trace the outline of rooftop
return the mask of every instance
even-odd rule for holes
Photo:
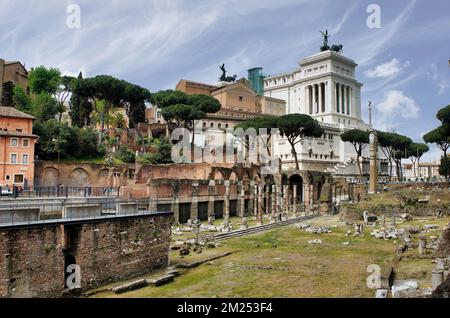
[[[35,119],[34,117],[30,115],[20,111],[12,107],[8,107],[0,106],[0,117],[7,117],[18,118],[31,119]]]

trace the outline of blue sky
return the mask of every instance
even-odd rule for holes
[[[65,73],[76,74],[81,70],[88,76],[107,74],[128,80],[154,91],[171,88],[182,78],[214,83],[219,75],[218,64],[226,63],[231,73],[244,77],[248,68],[262,66],[266,74],[274,74],[293,70],[300,59],[318,52],[321,41],[319,30],[328,29],[332,35],[330,42],[344,44],[344,55],[358,62],[357,79],[364,83],[362,94],[363,117],[368,119],[367,103],[372,100],[374,107],[374,122],[377,128],[406,134],[419,142],[424,133],[439,125],[434,116],[438,109],[450,103],[450,2],[446,0],[398,0],[394,1],[312,0],[116,0],[109,1],[103,0],[0,0],[0,57],[7,60],[20,60],[28,67],[42,65],[58,67]],[[381,29],[367,28],[367,6],[373,3],[381,7]],[[68,15],[66,11],[69,4],[78,4],[81,9],[81,28],[68,28],[66,22]],[[440,154],[434,149],[425,159],[436,159]]]

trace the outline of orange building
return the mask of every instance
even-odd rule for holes
[[[37,136],[32,133],[32,130],[34,117],[10,107],[0,107],[0,185],[12,187],[13,185],[22,186],[32,186],[34,177],[34,152]]]

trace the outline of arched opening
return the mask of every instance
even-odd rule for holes
[[[303,201],[303,180],[301,176],[296,174],[293,174],[289,179],[289,193],[293,204],[294,196],[294,186],[297,186],[297,195],[296,204],[301,204]]]
[[[59,176],[60,174],[58,170],[52,167],[48,167],[50,168],[45,168],[42,174],[42,176],[40,180],[40,186],[45,187],[56,187],[58,184],[59,180]]]
[[[214,175],[214,180],[224,180],[224,179],[223,175],[221,171],[216,171]]]
[[[89,175],[87,171],[81,168],[77,168],[72,171],[69,181],[69,186],[72,187],[84,187],[88,185],[89,181],[88,182]]]

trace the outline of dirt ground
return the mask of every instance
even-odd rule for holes
[[[368,235],[372,229],[368,228],[364,236],[356,237],[345,235],[352,227],[340,223],[338,215],[333,217],[323,217],[307,222],[315,226],[329,226],[333,232],[329,234],[312,234],[293,226],[275,229],[264,233],[232,239],[221,243],[220,247],[213,249],[207,249],[201,254],[194,254],[187,257],[180,257],[176,251],[171,251],[171,265],[190,262],[194,260],[204,259],[227,252],[234,252],[229,256],[208,262],[196,268],[181,271],[181,276],[177,277],[173,283],[159,287],[148,287],[118,295],[108,291],[101,292],[91,297],[130,297],[134,298],[149,297],[196,297],[205,298],[224,297],[239,298],[254,297],[258,298],[275,297],[286,297],[290,298],[301,297],[373,297],[375,292],[366,286],[367,265],[375,264],[385,267],[391,262],[396,246],[395,242],[375,239]],[[312,245],[307,242],[317,239],[323,240],[321,245]],[[155,273],[151,276],[157,276],[163,273]]]

